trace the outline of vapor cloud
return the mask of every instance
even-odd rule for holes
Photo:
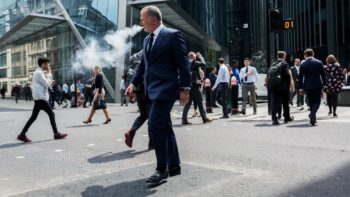
[[[144,28],[140,26],[135,25],[132,27],[119,30],[106,34],[103,39],[110,46],[102,46],[100,42],[93,38],[90,39],[88,43],[86,48],[77,51],[73,62],[73,67],[74,69],[82,67],[89,68],[94,68],[97,64],[103,67],[110,66],[119,66],[123,67],[123,65],[115,65],[131,48],[130,37],[133,37]]]

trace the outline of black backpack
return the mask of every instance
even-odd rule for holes
[[[272,89],[277,89],[281,86],[283,81],[282,79],[281,72],[281,68],[282,62],[274,62],[269,69],[267,77],[268,87]]]

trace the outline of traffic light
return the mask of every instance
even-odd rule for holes
[[[270,31],[273,32],[279,31],[282,30],[283,26],[283,18],[280,10],[278,9],[272,9],[274,10],[270,10],[269,14],[270,18]]]

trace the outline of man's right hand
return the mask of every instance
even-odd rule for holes
[[[130,98],[134,97],[134,94],[133,96],[135,87],[133,84],[130,84],[127,88],[125,92],[125,96],[128,96]]]

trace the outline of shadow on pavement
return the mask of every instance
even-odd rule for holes
[[[315,127],[313,126],[312,125],[308,123],[303,123],[305,124],[291,124],[286,127],[293,128],[304,128]]]
[[[272,122],[271,121],[267,121],[270,123],[266,123],[256,124],[253,126],[258,127],[277,127],[282,125],[283,124],[279,125],[272,125]]]
[[[281,197],[291,196],[306,197],[314,196],[321,197],[326,197],[330,196],[337,197],[348,197],[350,194],[350,166],[348,163],[347,165],[337,170],[338,171],[329,172],[329,175],[322,179],[313,181],[308,183],[303,183],[299,187],[293,188],[279,195]]]
[[[145,153],[149,151],[150,150],[146,150],[135,152],[135,150],[129,150],[121,152],[117,153],[114,153],[110,152],[106,153],[93,157],[89,159],[88,160],[89,163],[102,163],[113,162],[113,161],[129,159],[134,157],[137,155]]]
[[[85,124],[83,125],[75,125],[67,127],[65,128],[75,128],[90,127],[95,127],[100,125],[96,124]]]
[[[146,180],[144,179],[139,179],[141,180],[137,180],[129,182],[123,182],[118,184],[105,187],[98,185],[91,186],[85,189],[81,194],[82,197],[87,197],[106,196],[110,197],[119,196],[126,196],[130,197],[132,196],[143,197],[152,195],[156,193],[157,191],[146,186]]]
[[[52,139],[48,140],[36,141],[30,143],[26,143],[20,142],[12,143],[2,144],[0,145],[0,149],[13,148],[21,146],[29,145],[33,144],[46,142],[51,141],[55,141]]]

